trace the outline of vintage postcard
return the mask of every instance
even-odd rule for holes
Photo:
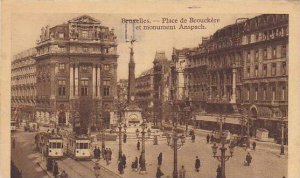
[[[198,177],[213,178],[300,178],[299,165],[299,129],[298,110],[299,25],[299,3],[283,1],[250,2],[238,1],[218,1],[212,2],[188,1],[184,2],[172,1],[148,1],[144,3],[127,1],[45,1],[3,1],[2,6],[1,94],[1,167],[0,177],[25,178],[43,178],[47,177],[64,178],[122,178],[194,178]]]

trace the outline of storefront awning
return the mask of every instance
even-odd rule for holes
[[[217,122],[217,117],[219,116],[207,115],[197,115],[196,118],[197,121],[202,121]],[[239,117],[225,117],[225,123],[240,125],[241,124],[240,119]]]

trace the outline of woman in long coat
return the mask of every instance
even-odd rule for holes
[[[158,159],[158,165],[160,166],[162,163],[162,152],[160,152],[160,153],[157,159]]]

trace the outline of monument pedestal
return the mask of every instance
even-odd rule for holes
[[[131,104],[125,108],[125,122],[127,127],[134,127],[138,128],[143,121],[141,113],[142,111],[142,109],[137,106],[138,105],[131,103],[133,104]]]

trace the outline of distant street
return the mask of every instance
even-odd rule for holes
[[[37,132],[26,132],[19,130],[11,134],[16,138],[16,147],[11,149],[11,158],[12,160],[18,168],[18,169],[22,171],[22,174],[23,178],[44,178],[49,177],[37,163],[38,158],[40,155],[33,149],[35,148],[34,143],[34,137],[36,133]]]

